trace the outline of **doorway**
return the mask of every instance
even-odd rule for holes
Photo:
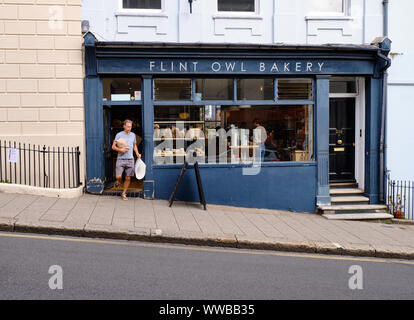
[[[330,98],[330,115],[329,138],[329,178],[331,182],[355,182],[355,98]]]
[[[111,194],[111,193],[116,194],[122,192],[123,188],[123,183],[119,186],[115,188],[115,168],[117,157],[117,153],[112,150],[112,144],[117,133],[123,130],[123,121],[128,119],[133,121],[131,133],[132,131],[136,136],[137,144],[139,153],[142,154],[143,147],[142,130],[142,119],[141,106],[132,105],[130,106],[121,106],[114,105],[110,106],[104,106],[103,110],[104,118],[104,130],[105,134],[104,141],[105,176],[104,185],[104,193]],[[143,191],[143,180],[137,180],[135,176],[131,178],[131,182],[128,188],[128,193],[138,193]],[[123,173],[122,181],[125,181],[125,173]],[[136,156],[134,152],[134,158],[136,161]]]

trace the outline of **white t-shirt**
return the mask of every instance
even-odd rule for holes
[[[258,125],[254,130],[253,128],[253,140],[254,144],[259,145],[263,145],[267,138],[267,134],[266,129],[262,126]]]
[[[136,145],[136,137],[134,133],[132,132],[131,132],[128,134],[127,134],[123,131],[117,133],[114,140],[116,141],[121,138],[124,138],[126,141],[130,149],[124,153],[122,154],[118,153],[117,159],[134,159],[133,154],[133,147],[135,143]]]

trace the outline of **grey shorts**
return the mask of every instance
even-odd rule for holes
[[[116,164],[116,175],[122,175],[123,171],[125,170],[126,176],[134,176],[135,174],[135,168],[134,159],[117,159]]]

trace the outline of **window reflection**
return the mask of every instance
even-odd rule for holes
[[[357,93],[357,83],[355,78],[349,79],[340,79],[332,78],[330,81],[330,93]]]
[[[312,79],[277,79],[277,91],[279,100],[313,100],[313,83]]]
[[[218,0],[218,11],[225,11],[244,12],[254,12],[255,10],[255,0]]]
[[[274,81],[272,77],[268,79],[237,79],[237,100],[273,100],[274,94]]]
[[[234,92],[233,83],[233,79],[225,79],[221,78],[217,79],[206,78],[208,79],[196,79],[196,100],[233,100]]]
[[[345,9],[345,1],[347,0],[310,0],[310,12],[319,13],[343,13]]]
[[[141,79],[137,78],[102,78],[103,94],[103,99],[109,101],[122,101],[137,100],[141,100]]]
[[[192,100],[192,79],[154,79],[154,100]]]
[[[161,0],[123,0],[123,8],[126,9],[161,9]]]

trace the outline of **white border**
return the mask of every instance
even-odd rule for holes
[[[357,86],[359,94],[357,95],[355,103],[355,178],[357,182],[360,189],[365,189],[364,179],[365,173],[365,78],[357,78]],[[360,135],[360,129],[361,131],[361,138]]]

